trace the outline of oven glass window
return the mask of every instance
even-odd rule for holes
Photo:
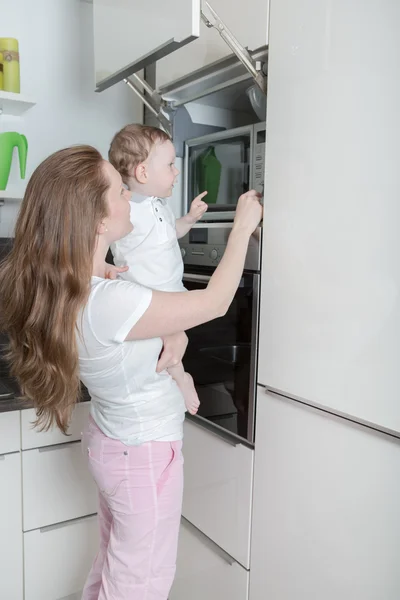
[[[227,139],[188,148],[189,155],[188,188],[188,205],[198,194],[204,191],[208,192],[204,199],[209,205],[209,209],[220,210],[232,210],[241,194],[249,190],[250,164],[250,135],[243,135]]]
[[[254,278],[258,275],[245,274],[229,310],[225,316],[187,331],[189,342],[183,361],[186,371],[192,375],[201,402],[198,414],[217,425],[251,442],[253,441],[254,414],[254,390],[251,384],[254,379],[253,371],[255,362],[256,332],[253,311]],[[205,283],[188,281],[184,279],[184,285],[189,290],[204,289]]]

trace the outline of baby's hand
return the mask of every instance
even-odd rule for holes
[[[128,266],[118,267],[115,266],[108,263],[105,263],[105,278],[113,280],[117,279],[118,274],[124,272],[126,272],[129,268]]]
[[[192,202],[188,215],[190,219],[194,223],[198,221],[208,209],[208,205],[201,199],[207,195],[207,190],[197,196]]]

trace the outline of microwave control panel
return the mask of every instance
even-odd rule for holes
[[[253,186],[255,190],[263,195],[264,193],[264,184],[265,162],[266,134],[266,128],[265,123],[261,123],[254,126],[253,150],[252,173]]]

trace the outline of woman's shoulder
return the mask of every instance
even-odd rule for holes
[[[151,290],[135,282],[128,281],[124,279],[106,279],[92,275],[91,282],[91,286],[89,300],[100,299],[100,298],[109,299],[121,297],[127,297],[131,298],[135,296],[139,298],[151,294]]]

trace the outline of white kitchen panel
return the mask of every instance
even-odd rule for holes
[[[0,507],[0,597],[3,600],[22,600],[23,594],[23,552],[21,490],[21,453],[16,453],[0,456],[0,480],[1,484]]]
[[[253,450],[241,444],[236,445],[190,421],[186,420],[184,427],[184,471],[185,483],[182,515],[247,569],[250,561],[250,535],[253,473]]]
[[[32,531],[24,534],[25,590],[25,600],[77,600],[82,597],[80,592],[83,588],[85,581],[98,548],[99,539],[98,534],[97,517],[92,516],[40,530]]]
[[[183,520],[180,532],[176,575],[172,589],[169,595],[169,600],[226,600],[248,600],[248,571],[222,552],[201,533],[194,528],[191,524]]]
[[[20,410],[0,413],[0,455],[21,450],[20,449],[21,444],[20,421]]]
[[[121,80],[129,74],[137,71],[154,62],[159,57],[164,56],[198,37],[200,30],[200,0],[154,0],[150,3],[131,0],[93,0],[94,16],[94,45],[96,85],[101,83],[104,89],[109,85]]]
[[[279,600],[397,600],[400,596],[400,571],[398,567],[400,551],[400,440],[270,393],[260,387],[258,393],[253,516],[250,579],[250,600],[264,600],[268,598]]]
[[[191,74],[196,71],[233,53],[215,28],[209,28],[201,21],[199,38],[186,47],[182,48],[160,60],[157,64],[157,87],[160,87],[180,78]],[[252,51],[268,44],[268,17],[270,0],[248,0],[245,9],[239,5],[233,10],[232,0],[206,0],[237,39],[241,45]],[[206,16],[211,16],[203,0],[203,8]]]
[[[64,435],[56,426],[47,431],[40,431],[33,426],[36,417],[34,408],[21,411],[21,424],[22,450],[66,443],[81,439],[82,432],[87,421],[90,409],[90,402],[83,402],[77,404],[74,409],[68,431],[68,435]],[[0,416],[0,424],[1,422],[1,414]]]
[[[75,442],[70,444],[65,444],[37,449],[22,452],[23,484],[23,530],[27,531],[77,518],[97,512],[97,492],[96,487],[88,469],[86,457],[83,455],[80,442]]]
[[[400,370],[398,366],[400,351],[400,201],[399,154],[400,110],[400,40],[397,25],[400,21],[400,3],[395,0],[335,0],[279,0],[271,3],[267,125],[267,144],[259,367],[259,382],[271,388],[392,431],[400,432]]]

